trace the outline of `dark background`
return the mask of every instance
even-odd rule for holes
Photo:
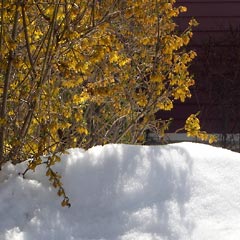
[[[173,111],[169,112],[159,112],[158,117],[162,119],[173,118],[174,120],[168,131],[173,132],[184,126],[185,119],[191,114],[200,111],[200,117],[202,129],[210,133],[229,134],[236,133],[240,133],[240,0],[231,1],[215,0],[193,0],[189,1],[179,0],[176,5],[182,5],[188,8],[187,13],[181,14],[176,20],[180,30],[185,29],[189,20],[193,17],[199,22],[199,26],[195,27],[193,31],[194,34],[189,47],[197,52],[197,57],[191,65],[190,71],[194,76],[196,84],[191,90],[192,94],[192,98],[188,100],[184,103],[176,102]]]

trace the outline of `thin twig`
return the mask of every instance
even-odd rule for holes
[[[2,122],[0,129],[0,169],[5,160],[4,157],[4,145],[6,129],[6,125],[5,125],[7,114],[7,105],[8,97],[10,82],[11,75],[12,71],[14,56],[14,50],[10,49],[9,52],[7,69],[5,75],[3,91],[1,109],[0,118]],[[16,4],[13,27],[12,31],[12,35],[11,37],[13,42],[15,42],[16,41],[17,33],[18,20],[19,14],[18,7]]]

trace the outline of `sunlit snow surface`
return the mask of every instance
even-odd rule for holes
[[[38,167],[35,173],[27,173],[26,179],[17,174],[25,169],[24,164],[14,167],[10,164],[6,164],[0,174],[0,240],[240,240],[240,154],[206,145],[193,143],[180,143],[163,146],[145,146],[115,145],[97,146],[87,151],[80,149],[74,149],[68,150],[69,154],[62,156],[62,161],[54,168],[61,174],[65,190],[72,204],[71,208],[64,208],[60,206],[61,199],[51,187],[45,175],[44,166]]]

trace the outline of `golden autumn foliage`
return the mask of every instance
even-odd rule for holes
[[[183,102],[191,96],[190,87],[194,85],[194,81],[188,70],[189,65],[195,56],[195,52],[185,50],[192,36],[191,28],[197,23],[192,20],[185,32],[179,32],[174,19],[182,12],[186,11],[185,7],[174,7],[175,0],[75,0],[51,0],[47,1],[35,0],[1,0],[0,5],[0,105],[0,165],[7,161],[17,163],[29,158],[35,159],[29,163],[29,168],[33,169],[42,162],[40,156],[51,153],[61,152],[68,147],[79,147],[88,148],[97,144],[116,143],[120,142],[135,143],[142,140],[144,132],[149,126],[157,126],[160,133],[165,127],[164,122],[159,122],[153,115],[159,110],[171,110],[176,100]],[[52,172],[51,167],[55,162],[48,159],[47,163],[48,169],[47,174],[53,182],[57,183],[59,194],[65,196],[63,205],[68,205],[68,201],[64,193],[58,177]],[[191,120],[185,129],[191,134],[192,130]]]

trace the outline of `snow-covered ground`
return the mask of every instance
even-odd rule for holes
[[[178,143],[164,146],[145,146],[115,145],[97,146],[86,151],[79,149],[71,149],[67,155],[62,156],[62,162],[56,165],[56,169],[61,175],[65,190],[70,199],[72,206],[64,208],[60,206],[61,199],[56,195],[56,190],[51,187],[45,174],[44,166],[38,167],[35,173],[28,172],[24,180],[18,173],[23,172],[25,168],[24,164],[14,167],[10,164],[6,164],[0,174],[0,240],[220,240],[240,240],[240,154],[206,145],[193,143]]]

